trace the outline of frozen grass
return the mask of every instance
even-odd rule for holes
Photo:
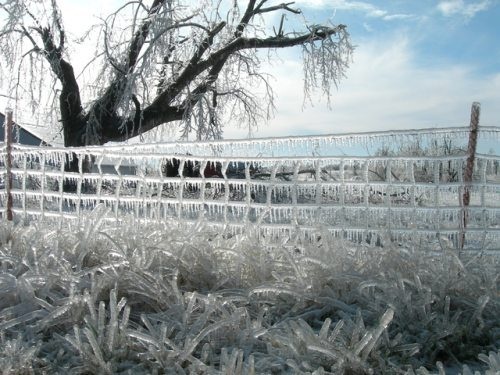
[[[381,248],[357,247],[334,239],[323,233],[319,242],[307,245],[290,238],[277,245],[257,237],[251,226],[244,235],[230,237],[208,230],[202,223],[188,227],[174,222],[142,225],[129,219],[119,226],[104,225],[102,208],[97,208],[79,227],[67,222],[60,230],[44,222],[23,226],[2,222],[0,232],[0,368],[4,374],[57,373],[99,374],[116,373],[297,374],[432,373],[497,374],[500,369],[500,306],[499,285],[500,257],[482,256],[460,260],[452,250],[405,249],[388,246]]]

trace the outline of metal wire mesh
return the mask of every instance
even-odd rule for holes
[[[216,142],[191,147],[203,151],[194,155],[174,154],[172,144],[132,145],[115,147],[59,148],[15,146],[12,151],[13,205],[15,219],[27,221],[37,218],[56,220],[77,220],[88,211],[101,204],[109,208],[107,220],[120,220],[127,214],[143,220],[161,220],[170,216],[189,221],[202,219],[231,233],[242,231],[250,225],[263,235],[273,238],[299,234],[305,238],[316,239],[328,233],[359,242],[380,243],[382,238],[415,245],[431,241],[440,243],[444,240],[456,247],[460,232],[460,216],[465,208],[469,217],[465,249],[497,249],[500,237],[500,209],[499,156],[478,154],[476,158],[469,207],[462,207],[460,198],[464,187],[462,178],[467,156],[422,156],[418,157],[384,156],[315,156],[305,150],[306,137],[301,137],[302,156],[283,155],[274,157],[227,155],[221,148],[228,147],[229,142]],[[65,161],[77,157],[78,172],[65,172]],[[246,150],[264,145],[262,140],[245,142]],[[0,188],[0,203],[5,217],[6,192]],[[3,176],[6,156],[4,147],[0,155],[0,166]],[[275,145],[292,141],[288,138],[265,141]],[[328,141],[312,136],[308,142],[315,144]],[[409,134],[402,131],[401,136],[407,138]],[[435,135],[448,134],[439,130]],[[359,139],[370,139],[364,134]]]

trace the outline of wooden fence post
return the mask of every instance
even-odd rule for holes
[[[5,136],[4,140],[6,144],[6,182],[7,205],[7,211],[6,213],[8,222],[13,220],[13,214],[12,209],[13,205],[12,194],[12,176],[11,172],[12,166],[12,129],[13,121],[12,119],[13,115],[12,110],[8,108],[6,111],[6,118],[4,126]]]
[[[470,127],[466,165],[463,177],[463,193],[461,199],[462,213],[460,227],[461,234],[460,235],[460,249],[463,249],[465,242],[465,231],[467,226],[468,216],[468,208],[470,201],[470,192],[472,181],[478,133],[479,129],[480,103],[473,101],[471,111]]]

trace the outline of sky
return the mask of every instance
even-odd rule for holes
[[[309,104],[304,107],[301,93],[302,77],[300,59],[290,51],[283,53],[283,63],[271,68],[276,78],[277,116],[266,126],[262,126],[256,134],[262,136],[285,134],[311,134],[450,126],[464,126],[469,124],[471,103],[475,101],[482,103],[481,124],[500,126],[500,25],[500,1],[491,0],[469,1],[454,0],[442,1],[421,0],[417,1],[399,0],[387,1],[308,0],[297,0],[306,18],[315,23],[330,21],[347,25],[355,48],[351,67],[332,97],[332,108],[328,109],[319,96],[313,107]]]
[[[500,126],[500,25],[500,0],[451,0],[439,1],[425,0],[361,1],[339,0],[295,0],[295,6],[300,8],[310,25],[327,22],[346,25],[355,48],[352,64],[337,89],[333,91],[331,109],[320,94],[313,96],[312,101],[304,104],[302,67],[299,49],[281,50],[274,64],[263,67],[275,77],[271,80],[277,97],[275,117],[252,132],[254,137],[340,133],[400,129],[458,126],[469,125],[471,103],[477,101],[482,104],[481,125]],[[77,34],[83,32],[95,16],[123,1],[79,0],[59,0],[67,29]],[[248,135],[248,130],[229,123],[224,132],[224,138],[242,138]],[[301,27],[294,21],[286,20],[285,30]]]

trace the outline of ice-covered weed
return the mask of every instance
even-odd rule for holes
[[[211,230],[202,222],[192,225],[171,221],[145,224],[126,218],[115,224],[104,223],[101,207],[80,223],[65,223],[61,228],[42,221],[25,226],[3,223],[0,233],[0,364],[11,373],[35,372],[60,373],[234,373],[439,373],[440,369],[460,369],[465,375],[474,371],[498,371],[500,338],[499,257],[481,255],[467,258],[445,249],[441,252],[391,247],[377,248],[358,246],[334,239],[323,228],[317,228],[322,237],[315,243],[302,243],[299,236],[276,243],[258,235],[251,229],[241,235],[230,235]]]
[[[38,355],[42,342],[31,341],[20,332],[17,338],[7,339],[2,331],[0,334],[0,368],[3,374],[27,374],[32,373],[38,364]]]

